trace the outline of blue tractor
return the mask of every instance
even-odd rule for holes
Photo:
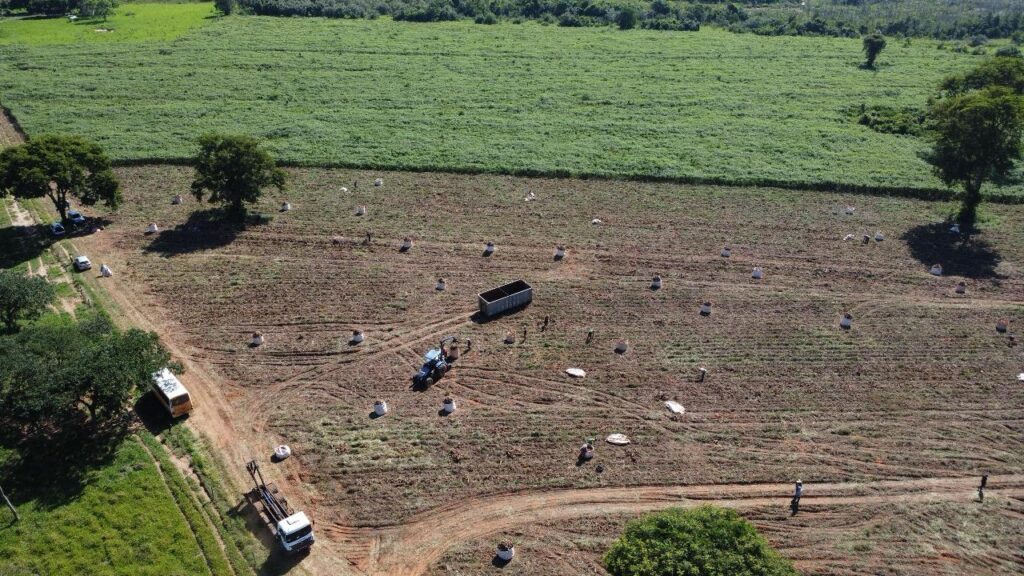
[[[425,388],[429,387],[441,378],[450,368],[458,353],[454,347],[448,347],[456,342],[456,336],[451,336],[442,340],[438,348],[432,349],[425,354],[424,363],[413,379],[414,386]]]

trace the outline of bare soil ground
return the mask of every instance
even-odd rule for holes
[[[774,542],[794,552],[808,574],[863,574],[857,566],[858,527],[932,524],[927,511],[904,518],[896,500],[830,501],[843,511],[784,521],[788,481],[873,487],[879,482],[959,478],[937,491],[966,506],[976,475],[986,472],[1018,483],[1024,468],[1024,390],[1015,375],[1024,370],[1024,353],[1013,337],[1024,322],[1024,206],[987,206],[985,232],[969,244],[952,239],[941,222],[952,206],[921,201],[770,190],[437,174],[296,170],[285,194],[269,194],[260,208],[274,220],[240,231],[208,219],[188,191],[190,170],[165,166],[122,169],[127,203],[104,232],[82,240],[94,261],[109,262],[116,275],[105,286],[141,327],[157,329],[191,370],[184,378],[200,400],[193,421],[241,474],[246,457],[267,456],[275,443],[287,442],[297,455],[270,472],[290,497],[312,511],[324,540],[306,567],[316,572],[420,574],[449,547],[468,540],[442,561],[468,575],[482,571],[473,539],[522,524],[590,534],[591,521],[574,525],[575,501],[559,508],[563,514],[517,516],[515,504],[488,508],[481,499],[526,492],[642,486],[646,490],[755,485],[765,499],[747,503]],[[449,333],[472,339],[474,348],[433,389],[415,392],[409,382],[427,350]],[[520,277],[535,286],[535,303],[521,312],[483,324],[473,321],[477,293]],[[902,558],[907,545],[939,561],[944,535],[930,528],[902,533],[903,541],[870,540],[879,563]],[[601,548],[622,522],[617,516],[593,530],[598,542],[552,571],[591,574]],[[576,452],[583,439],[628,433],[631,446],[598,445],[595,461],[577,467]],[[433,526],[419,523],[438,512],[475,510],[510,521],[474,530],[480,514]],[[647,510],[690,498],[682,491],[648,505],[617,508],[599,497],[586,515]],[[999,556],[980,546],[971,563],[992,562],[989,573],[1024,560]],[[993,542],[1013,542],[1012,522],[984,526]],[[830,549],[816,546],[822,527],[847,522]],[[386,418],[368,418],[375,398],[386,399],[393,410]],[[930,575],[931,564],[907,560],[898,573]],[[1020,517],[1015,484],[1006,488],[1007,517]],[[447,418],[438,414],[444,395],[454,395],[460,410]],[[686,415],[673,417],[662,405],[669,398],[686,405]],[[346,343],[352,328],[364,329],[368,340],[355,348]],[[571,365],[588,371],[587,379],[573,381],[562,372]],[[838,329],[844,310],[855,315],[853,330]],[[967,574],[964,554],[942,560]],[[997,318],[1010,318],[1009,335],[995,332]],[[266,345],[248,348],[254,330],[265,334]],[[611,350],[620,338],[631,342],[626,355]],[[552,259],[555,244],[568,247],[567,259]],[[710,317],[697,314],[703,300],[715,303]],[[408,254],[397,250],[406,235],[416,240]],[[666,279],[661,291],[648,288],[655,273]],[[960,521],[942,505],[940,524]],[[936,261],[947,269],[942,278],[927,273]],[[514,346],[501,343],[508,329],[519,334]],[[481,255],[488,239],[498,244],[492,257]],[[163,230],[154,236],[142,234],[151,221]],[[707,381],[696,382],[697,367],[708,367]],[[434,291],[437,277],[448,280],[448,291]],[[765,279],[752,280],[752,267],[763,267]],[[953,291],[959,280],[967,283],[966,296]],[[367,205],[367,217],[353,216],[357,205]],[[880,230],[886,240],[859,241]],[[175,193],[187,196],[184,205],[171,205]],[[559,556],[556,541],[542,555]],[[275,211],[286,198],[294,210]]]

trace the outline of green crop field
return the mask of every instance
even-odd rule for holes
[[[466,22],[422,24],[379,21],[234,17],[215,19],[173,41],[0,46],[0,99],[29,134],[49,132],[78,133],[99,141],[120,161],[175,160],[194,154],[194,138],[207,131],[242,132],[260,136],[278,157],[293,164],[660,178],[722,183],[828,187],[833,183],[878,188],[942,188],[920,155],[927,145],[918,138],[878,133],[856,123],[849,110],[861,105],[922,106],[942,76],[977,64],[982,58],[943,50],[932,41],[890,42],[876,71],[862,70],[859,39],[744,36],[710,28],[694,34],[605,28],[567,29],[533,23],[481,26]]]
[[[109,574],[165,576],[178,575],[225,574],[227,570],[224,559],[215,557],[208,563],[184,515],[173,499],[165,478],[144,446],[134,438],[123,443],[111,463],[91,473],[85,488],[76,496],[57,503],[35,499],[19,503],[20,522],[8,524],[9,510],[0,506],[0,574],[41,574],[56,575]],[[210,549],[219,553],[214,540]],[[169,470],[170,475],[177,475],[177,470]]]
[[[200,25],[213,16],[212,6],[206,3],[152,3],[136,4],[121,4],[107,20],[95,19],[80,20],[74,23],[62,18],[0,19],[0,45],[44,45],[76,43],[135,41],[148,40],[171,40]]]

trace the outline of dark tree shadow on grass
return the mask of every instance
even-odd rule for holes
[[[67,426],[64,430],[29,440],[22,440],[18,445],[17,454],[5,460],[0,471],[0,480],[14,504],[33,500],[38,508],[45,510],[64,505],[77,499],[90,479],[90,472],[109,464],[116,455],[117,449],[131,432],[134,418],[129,412],[97,428],[88,423]]]
[[[0,229],[0,268],[10,268],[39,257],[55,243],[64,238],[72,238],[91,235],[94,225],[103,228],[110,224],[110,220],[103,218],[91,218],[88,223],[69,230],[62,237],[55,237],[50,233],[50,224],[44,224],[25,226],[12,225]]]
[[[905,233],[901,239],[906,241],[913,257],[926,266],[942,264],[944,274],[978,279],[989,278],[1003,278],[995,271],[1002,258],[987,241],[980,239],[975,235],[969,238],[949,233],[951,223],[943,222],[923,225],[914,228]]]
[[[150,244],[145,248],[145,252],[156,253],[165,256],[172,256],[224,247],[232,242],[245,228],[245,224],[228,220],[222,209],[208,209],[193,212],[186,222],[171,229],[161,231],[153,235]]]

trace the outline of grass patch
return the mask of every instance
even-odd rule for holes
[[[538,24],[479,26],[465,22],[418,24],[379,20],[294,19],[233,16],[216,20],[172,42],[0,47],[0,98],[28,133],[69,132],[99,141],[118,162],[181,161],[195,154],[195,137],[210,131],[247,133],[263,139],[270,150],[285,163],[413,170],[621,177],[726,184],[758,184],[819,189],[864,188],[880,191],[945,190],[920,156],[928,145],[918,137],[876,132],[850,116],[851,108],[885,106],[900,110],[923,105],[942,77],[978,64],[980,57],[936,49],[936,42],[892,43],[877,71],[861,70],[862,52],[860,39],[765,37],[708,29],[695,33],[556,28]]]
[[[119,5],[108,19],[85,19],[73,22],[64,17],[48,18],[0,18],[0,45],[48,45],[108,43],[172,40],[191,30],[200,26],[213,14],[212,3],[186,3],[131,3]]]
[[[210,502],[204,509],[221,534],[227,558],[237,574],[247,574],[253,571],[259,571],[268,560],[268,551],[253,535],[246,523],[245,515],[233,512],[237,507],[239,496],[233,491],[226,488],[224,478],[227,477],[220,462],[210,457],[208,449],[187,427],[178,425],[173,427],[162,433],[161,438],[175,454],[182,457],[187,456],[191,463],[192,468],[202,485],[201,489],[209,496]]]
[[[22,517],[21,522],[7,525],[7,509],[0,510],[0,563],[5,573],[22,574],[77,575],[81,574],[114,575],[192,576],[211,573],[182,513],[168,494],[159,470],[141,445],[129,439],[122,444],[110,464],[89,473],[87,484],[79,495],[58,503],[37,500],[20,493],[11,494]],[[171,468],[167,478],[177,478],[176,472]]]

